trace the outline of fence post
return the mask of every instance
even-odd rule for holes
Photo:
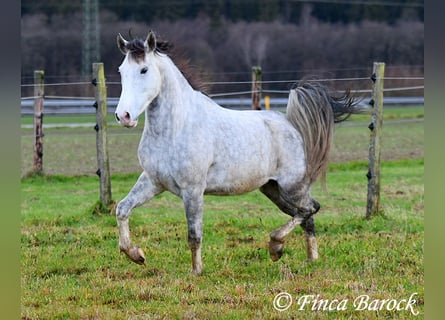
[[[268,110],[270,110],[270,96],[266,95],[264,98],[265,109]]]
[[[95,128],[96,132],[96,141],[98,165],[98,169],[96,172],[100,179],[100,200],[103,206],[109,206],[112,202],[110,175],[107,139],[107,97],[103,63],[93,63],[93,85],[95,85],[95,92],[96,122]]]
[[[43,129],[43,110],[44,88],[44,70],[35,70],[34,73],[34,132],[35,136],[34,151],[34,173],[43,173],[43,136],[44,138]]]
[[[374,62],[373,67],[373,73],[371,79],[373,81],[372,100],[369,102],[372,107],[371,123],[368,127],[370,131],[369,160],[369,169],[367,174],[368,182],[368,190],[367,201],[366,218],[369,219],[373,215],[379,213],[380,193],[380,161],[381,141],[382,131],[383,109],[383,83],[385,63],[378,62]]]
[[[262,71],[261,66],[253,66],[252,69],[252,90],[251,88],[252,94],[252,109],[256,110],[260,110],[261,108],[261,91],[262,91],[261,87],[262,75]]]

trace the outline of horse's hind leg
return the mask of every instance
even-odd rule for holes
[[[282,257],[283,250],[285,239],[296,226],[301,225],[305,231],[307,247],[307,257],[309,261],[317,259],[318,255],[314,229],[314,224],[312,215],[319,211],[320,206],[318,202],[311,198],[308,191],[310,186],[299,185],[299,188],[292,189],[293,193],[287,193],[280,187],[276,181],[272,180],[259,189],[284,212],[293,218],[279,228],[275,230],[270,234],[269,250],[272,261],[276,261]]]
[[[303,219],[299,216],[295,216],[286,223],[279,228],[270,233],[269,251],[272,261],[276,261],[280,259],[283,253],[285,239],[288,235],[294,228],[302,223]]]
[[[131,214],[131,210],[136,207],[141,205],[162,191],[155,187],[153,185],[147,175],[143,172],[136,183],[126,197],[119,202],[116,208],[116,214],[119,230],[119,249],[127,255],[130,260],[138,264],[144,264],[145,260],[145,256],[142,249],[132,244],[130,239],[129,218]]]
[[[315,229],[313,216],[312,216],[302,222],[301,225],[305,233],[306,240],[307,256],[307,260],[309,261],[313,261],[318,259],[318,247],[315,235]]]

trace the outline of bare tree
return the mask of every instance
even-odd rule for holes
[[[263,72],[263,79],[270,80],[297,79],[306,76],[327,75],[332,78],[345,76],[344,70],[348,70],[349,76],[367,73],[373,61],[385,61],[389,68],[394,65],[414,66],[417,72],[423,73],[424,23],[405,18],[393,25],[377,22],[364,21],[356,24],[332,24],[321,22],[311,16],[311,6],[305,6],[301,14],[301,25],[278,22],[233,22],[222,19],[216,24],[206,16],[199,16],[193,20],[155,21],[148,25],[144,23],[119,20],[115,13],[101,11],[101,59],[104,63],[107,80],[118,82],[119,78],[117,68],[121,61],[121,53],[117,50],[115,41],[117,32],[128,36],[130,29],[133,36],[145,37],[149,29],[153,29],[163,38],[172,42],[197,69],[210,75],[206,80],[223,81],[245,81],[250,79],[250,68],[254,65],[261,65]],[[71,82],[81,78],[81,63],[82,19],[79,13],[60,15],[54,15],[50,18],[41,14],[23,16],[21,20],[22,34],[22,82],[32,81],[33,70],[44,69],[47,81]],[[75,87],[49,87],[46,94],[72,95],[81,94]],[[231,85],[226,87],[220,86],[215,90],[219,92],[249,89],[245,87]],[[116,97],[119,93],[121,87],[112,85],[108,89],[109,94]],[[287,89],[286,85],[275,84],[273,89]],[[399,69],[395,70],[391,72],[403,72]]]

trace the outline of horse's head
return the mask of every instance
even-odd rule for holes
[[[138,117],[160,93],[161,85],[161,78],[160,71],[156,62],[156,36],[151,30],[144,42],[138,38],[127,42],[119,33],[117,37],[117,44],[120,50],[125,56],[123,61],[119,68],[122,88],[121,95],[115,113],[116,120],[122,125],[126,127],[134,127],[137,125]]]

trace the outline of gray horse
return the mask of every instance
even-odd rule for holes
[[[125,57],[119,68],[123,90],[114,116],[123,127],[136,127],[139,114],[145,111],[145,124],[138,150],[139,160],[143,170],[136,183],[126,197],[117,204],[116,213],[119,230],[119,247],[134,263],[143,264],[145,260],[144,252],[130,241],[129,220],[131,210],[167,190],[181,198],[184,203],[188,227],[188,242],[192,256],[192,273],[202,274],[201,250],[204,194],[229,195],[246,193],[258,188],[285,213],[292,217],[288,222],[270,234],[269,250],[273,262],[281,257],[286,236],[299,224],[304,230],[307,243],[307,259],[313,260],[318,258],[317,244],[314,231],[313,215],[320,209],[320,204],[310,196],[311,185],[319,176],[324,177],[333,134],[334,123],[345,120],[349,114],[361,112],[347,92],[343,97],[334,98],[329,95],[326,88],[314,83],[304,82],[290,91],[286,115],[270,111],[235,111],[222,108],[207,96],[192,87],[164,49],[168,47],[165,42],[157,41],[155,34],[150,31],[146,39],[134,39],[128,42],[119,34],[116,42]]]

